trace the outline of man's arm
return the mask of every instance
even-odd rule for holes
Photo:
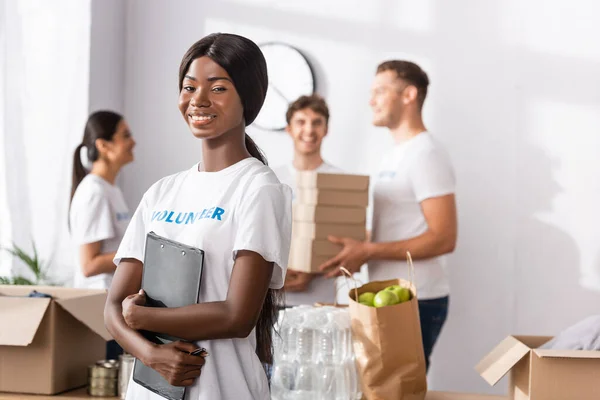
[[[457,219],[456,210],[455,197],[454,194],[443,196],[423,200],[420,204],[428,226],[427,231],[419,236],[406,240],[392,242],[372,243],[368,244],[369,259],[382,260],[406,260],[406,251],[410,252],[411,256],[414,260],[431,258],[445,254],[450,253],[454,250],[457,238]]]
[[[287,292],[303,292],[307,291],[313,279],[320,274],[303,272],[299,271],[295,271],[288,268],[284,284],[284,290]]]
[[[321,271],[327,272],[326,277],[340,276],[339,266],[343,266],[351,272],[357,272],[363,264],[370,260],[405,260],[407,251],[411,253],[411,257],[415,260],[431,258],[452,252],[454,250],[457,238],[457,220],[455,198],[454,194],[426,199],[420,203],[428,228],[426,232],[416,237],[405,240],[390,242],[364,242],[346,238],[339,238],[331,237],[330,241],[344,246],[338,255],[320,266]]]

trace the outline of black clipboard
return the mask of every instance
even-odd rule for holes
[[[160,236],[150,231],[146,238],[144,262],[141,288],[145,291],[147,298],[147,307],[179,307],[198,303],[204,260],[204,251]],[[185,393],[185,387],[172,386],[157,372],[136,359],[134,364],[133,381],[149,390],[169,400],[183,400]],[[145,338],[157,344],[164,344],[181,339],[160,333],[145,331],[140,331]]]

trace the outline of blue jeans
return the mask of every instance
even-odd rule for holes
[[[430,361],[430,356],[447,317],[449,304],[449,296],[440,298],[423,300],[418,300],[422,337],[427,371],[429,369]]]
[[[114,359],[118,360],[119,359],[119,355],[123,354],[123,350],[119,344],[114,340],[111,340],[106,342],[106,359]]]

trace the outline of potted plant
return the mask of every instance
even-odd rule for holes
[[[0,276],[0,284],[7,285],[51,285],[47,275],[48,265],[46,265],[39,259],[35,243],[32,242],[33,251],[33,255],[28,254],[26,251],[19,247],[14,242],[12,248],[4,248],[3,250],[7,251],[20,260],[26,265],[33,275],[33,280],[20,275],[12,277],[4,277]]]

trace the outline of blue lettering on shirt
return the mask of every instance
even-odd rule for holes
[[[117,212],[116,214],[116,218],[120,223],[120,221],[129,220],[130,218],[130,214],[127,212]]]
[[[151,221],[155,221],[168,223],[172,223],[180,225],[191,225],[202,219],[211,219],[221,221],[225,213],[223,208],[215,206],[216,207],[206,208],[200,211],[190,212],[185,212],[170,210],[156,210],[151,213]]]
[[[394,171],[381,171],[379,174],[379,178],[383,180],[389,180],[394,178],[396,174],[396,172]]]
[[[176,222],[177,224],[181,224],[185,219],[187,215],[187,213],[183,213],[179,212],[176,218]]]
[[[160,221],[164,220],[166,217],[168,213],[167,211],[163,211],[162,213],[158,212],[158,219],[156,220]]]
[[[224,209],[217,207],[216,207],[213,214],[212,219],[216,219],[221,220],[221,215],[223,215],[225,211]]]
[[[195,220],[196,216],[193,212],[189,212],[187,218],[185,222],[185,224],[193,223]]]

